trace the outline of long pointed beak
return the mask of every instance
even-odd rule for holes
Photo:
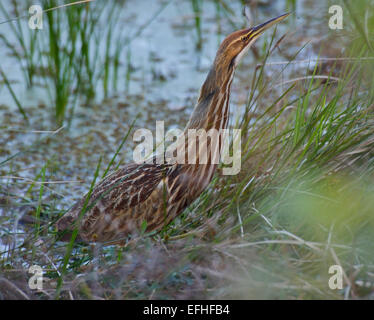
[[[256,26],[249,29],[251,38],[255,37],[261,34],[272,26],[278,23],[290,15],[292,13],[287,13],[271,19],[267,21],[266,22]]]

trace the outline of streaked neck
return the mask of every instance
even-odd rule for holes
[[[231,85],[234,73],[234,68],[230,67],[227,71],[223,72],[214,65],[213,66],[200,90],[200,95],[189,121],[186,126],[186,130],[191,129],[203,129],[208,130],[213,128],[218,130],[227,128],[229,110],[229,104]]]

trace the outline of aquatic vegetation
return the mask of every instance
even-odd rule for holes
[[[22,67],[27,87],[33,87],[35,83],[35,78],[39,77],[42,81],[54,106],[54,118],[59,125],[73,118],[74,107],[78,101],[87,103],[95,100],[98,92],[98,86],[101,86],[106,98],[109,93],[109,88],[117,89],[117,79],[120,66],[120,55],[126,43],[123,37],[123,28],[117,26],[120,20],[121,5],[113,1],[105,2],[98,1],[81,5],[72,6],[65,9],[45,10],[42,30],[35,30],[22,26],[19,18],[14,24],[10,24],[12,37],[3,35],[0,38]],[[31,1],[21,4],[14,1],[10,3],[16,15],[30,6]],[[41,2],[43,8],[56,8],[62,3],[55,0],[45,0]],[[0,8],[7,18],[10,19],[9,13],[1,3]],[[122,30],[118,33],[113,35],[113,30]],[[13,39],[18,40],[15,44]]]

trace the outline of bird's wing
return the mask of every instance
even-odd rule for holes
[[[162,165],[151,163],[139,164],[131,163],[107,176],[94,187],[82,218],[82,224],[92,223],[100,216],[106,214],[115,215],[125,211],[130,208],[136,206],[147,199],[160,182],[168,173],[171,165]],[[78,219],[86,202],[86,196],[80,200],[61,218],[57,222],[57,229],[60,231],[74,229],[73,225]]]

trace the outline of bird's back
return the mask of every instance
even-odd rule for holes
[[[98,183],[93,189],[89,201],[86,200],[87,195],[80,200],[61,218],[57,221],[57,227],[59,231],[71,231],[77,227],[79,231],[79,236],[82,240],[89,241],[106,241],[127,236],[129,232],[138,229],[143,221],[147,221],[147,215],[159,207],[151,204],[157,201],[156,195],[159,194],[159,187],[167,177],[170,166],[150,163],[140,164],[131,163],[111,174]]]

